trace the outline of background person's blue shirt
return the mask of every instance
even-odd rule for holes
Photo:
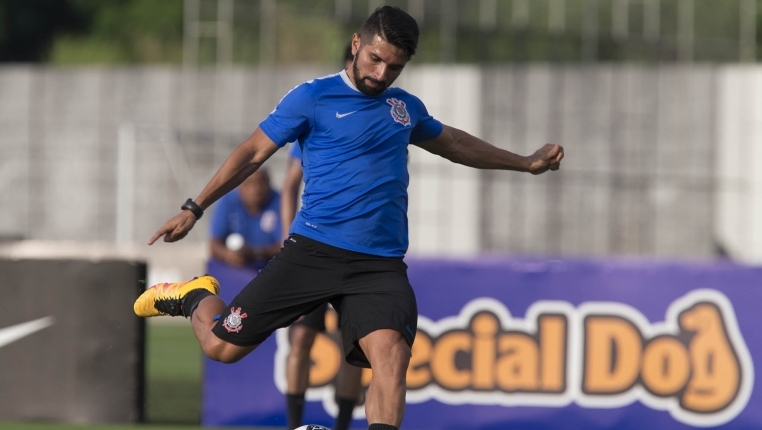
[[[237,188],[222,197],[215,204],[211,219],[210,232],[211,237],[220,240],[225,241],[229,235],[236,233],[242,236],[246,245],[253,248],[259,248],[272,245],[281,242],[280,194],[275,191],[271,190],[269,199],[261,212],[256,215],[249,214],[240,197],[240,192]],[[252,263],[259,268],[267,261]]]
[[[290,145],[288,153],[290,157],[299,160],[303,159],[302,158],[301,148],[298,142],[294,142]]]
[[[344,249],[381,256],[402,257],[408,248],[408,226],[407,219],[409,175],[407,169],[408,144],[432,139],[442,132],[442,124],[430,116],[422,102],[416,97],[399,88],[392,87],[377,97],[366,96],[356,89],[347,75],[343,72],[306,82],[287,93],[276,108],[260,125],[264,133],[280,147],[297,140],[301,148],[305,187],[302,197],[302,206],[289,231]]]

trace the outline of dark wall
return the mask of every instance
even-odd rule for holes
[[[83,423],[115,423],[138,422],[143,420],[144,366],[144,344],[145,322],[134,315],[132,305],[143,287],[142,281],[146,279],[146,264],[142,262],[120,261],[48,260],[0,260],[0,392],[3,398],[0,402],[0,421],[38,420]]]

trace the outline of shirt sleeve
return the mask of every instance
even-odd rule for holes
[[[420,109],[420,118],[411,133],[410,142],[411,144],[415,144],[429,140],[437,137],[442,133],[443,127],[442,123],[431,116],[428,112],[424,104],[420,100],[416,100],[418,105],[418,109]]]
[[[234,193],[238,191],[236,188],[219,200],[216,204],[210,220],[210,237],[213,239],[225,240],[230,233],[228,223],[227,221],[229,212],[231,211],[230,199],[229,197],[230,193]]]
[[[273,111],[259,125],[260,129],[275,143],[280,147],[284,146],[289,142],[293,142],[310,129],[315,107],[315,102],[308,90],[310,86],[305,83],[296,87],[286,94]]]

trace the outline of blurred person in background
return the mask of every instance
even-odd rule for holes
[[[294,429],[302,425],[302,420],[306,391],[309,385],[310,351],[319,332],[326,332],[325,317],[329,303],[325,303],[314,311],[302,317],[291,325],[289,332],[290,348],[286,361],[287,392],[286,397],[288,429]],[[353,411],[358,402],[362,391],[361,383],[362,369],[342,361],[336,384],[335,398],[340,409],[333,430],[348,430]],[[291,225],[296,215],[300,188],[302,183],[303,173],[301,165],[302,153],[298,142],[292,142],[290,148],[286,174],[282,190],[281,207],[281,216],[284,240],[288,238]],[[354,59],[351,44],[347,44],[344,54],[344,69],[351,67]]]
[[[479,169],[511,170],[535,175],[559,169],[564,152],[559,144],[546,144],[527,157],[498,148],[459,129],[442,124],[430,115],[421,100],[400,88],[390,87],[417,50],[419,31],[415,19],[397,7],[384,6],[376,9],[352,38],[353,66],[341,73],[307,81],[291,90],[245,142],[235,149],[195,200],[187,199],[180,212],[160,227],[147,243],[178,241],[187,235],[206,208],[253,173],[280,148],[297,139],[302,147],[305,184],[301,207],[283,248],[227,306],[219,297],[219,282],[208,275],[187,282],[158,284],[146,290],[134,303],[135,314],[144,317],[167,315],[191,317],[191,326],[205,355],[214,360],[231,364],[245,357],[274,332],[328,302],[338,311],[346,361],[354,365],[373,369],[373,376],[364,401],[369,430],[399,430],[405,410],[406,376],[418,320],[417,304],[403,259],[408,247],[407,214],[408,185],[407,152],[411,144],[456,163]]]
[[[271,186],[267,169],[260,169],[245,180],[241,185],[221,198],[217,203],[211,219],[210,232],[210,250],[212,258],[235,267],[247,267],[258,271],[265,266],[268,260],[278,253],[282,245],[280,209],[281,196]]]

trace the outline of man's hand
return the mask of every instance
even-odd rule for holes
[[[195,224],[196,218],[194,214],[187,210],[183,210],[177,215],[169,220],[152,236],[148,242],[148,245],[152,245],[156,240],[163,236],[164,238],[164,242],[175,242],[185,237]]]
[[[548,170],[554,171],[560,169],[560,163],[564,156],[564,151],[562,146],[557,144],[547,144],[528,157],[528,171],[534,175],[542,174]]]
[[[236,267],[240,267],[245,265],[247,259],[243,250],[234,251],[232,250],[227,250],[223,256],[223,261],[229,265]]]

